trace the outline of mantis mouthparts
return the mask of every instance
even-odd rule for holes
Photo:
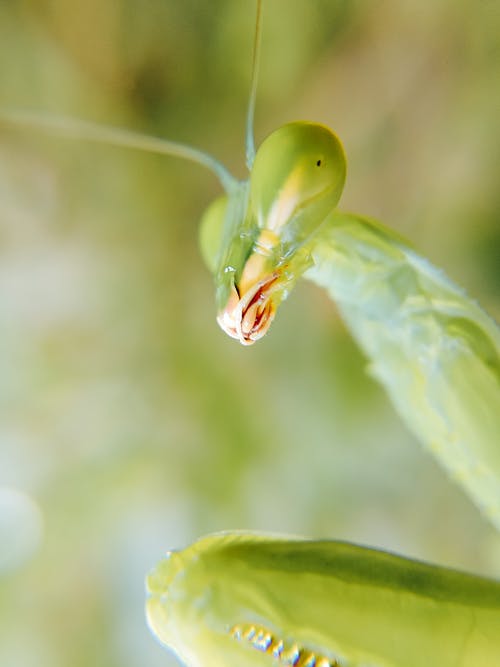
[[[226,306],[217,317],[217,321],[220,327],[231,337],[238,340],[242,344],[247,346],[252,344],[264,336],[269,328],[275,315],[277,307],[273,300],[274,289],[280,274],[276,272],[258,282],[242,295],[233,287]]]

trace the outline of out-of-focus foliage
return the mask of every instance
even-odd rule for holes
[[[7,667],[150,666],[175,664],[150,638],[143,619],[143,576],[167,548],[185,544],[198,535],[223,528],[246,528],[350,539],[498,576],[497,538],[472,505],[407,433],[381,391],[364,373],[363,360],[324,294],[310,285],[301,285],[283,307],[269,337],[251,349],[242,348],[221,333],[215,325],[212,283],[197,253],[197,224],[204,207],[220,192],[214,179],[197,167],[171,159],[0,128],[0,665]],[[326,0],[266,1],[261,80],[256,123],[257,142],[284,121],[301,118],[327,123],[343,138],[348,158],[348,179],[342,207],[377,217],[412,239],[417,247],[498,317],[499,263],[498,193],[495,168],[499,14],[494,2]],[[46,110],[127,127],[191,143],[212,152],[243,177],[243,129],[250,69],[254,14],[253,3],[238,1],[109,0],[81,3],[65,0],[11,0],[0,5],[0,106]]]

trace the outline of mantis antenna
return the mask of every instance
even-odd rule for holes
[[[250,94],[246,122],[246,164],[248,169],[251,170],[254,162],[255,154],[254,129],[254,119],[258,79],[260,58],[262,29],[262,0],[257,0],[257,10],[255,31],[254,35],[253,56]]]
[[[122,129],[58,115],[22,110],[0,110],[0,124],[32,128],[73,138],[177,157],[202,165],[214,173],[227,193],[233,192],[237,184],[236,180],[222,163],[212,156],[203,151],[187,145]],[[257,0],[257,13],[254,40],[251,85],[246,124],[246,163],[249,171],[252,167],[255,156],[255,148],[253,127],[259,68],[262,27],[262,0]]]
[[[205,152],[187,145],[110,126],[105,126],[90,122],[56,115],[20,110],[0,110],[0,123],[17,126],[33,128],[66,136],[72,138],[107,144],[177,157],[191,161],[206,167],[214,173],[227,193],[234,191],[236,180],[221,162]]]

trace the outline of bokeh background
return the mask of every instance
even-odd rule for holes
[[[212,174],[183,161],[11,128],[0,124],[0,663],[1,667],[170,666],[178,663],[151,638],[144,621],[144,576],[168,548],[182,546],[208,531],[242,528],[347,539],[489,574],[500,575],[500,551],[493,531],[464,495],[406,431],[379,387],[366,374],[364,361],[325,294],[310,284],[301,284],[282,307],[268,337],[249,350],[239,346],[216,328],[212,284],[197,251],[197,224],[204,208],[220,191]],[[348,180],[341,207],[379,218],[412,240],[416,247],[472,293],[494,317],[500,315],[500,245],[498,171],[499,3],[468,0],[267,0],[265,9],[262,64],[256,120],[256,141],[287,120],[308,119],[330,124],[344,141],[348,159]],[[242,0],[6,0],[0,3],[0,106],[60,113],[186,141],[216,155],[240,176],[244,177],[244,122],[250,73],[255,3]]]

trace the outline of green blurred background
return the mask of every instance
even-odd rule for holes
[[[215,324],[212,282],[197,252],[197,225],[203,209],[220,191],[214,178],[196,165],[133,151],[57,138],[0,126],[0,663],[1,667],[166,666],[178,664],[150,637],[143,618],[143,577],[168,548],[182,546],[207,531],[246,528],[353,540],[485,573],[500,575],[498,538],[463,494],[406,431],[380,389],[365,373],[365,364],[325,294],[310,284],[299,284],[264,340],[247,350],[225,336]],[[341,207],[381,219],[411,239],[417,248],[473,294],[495,316],[500,316],[500,230],[498,222],[498,3],[467,0],[267,0],[256,126],[257,141],[288,119],[309,119],[329,124],[345,142],[349,176]],[[49,111],[130,128],[191,143],[216,155],[240,176],[244,175],[243,136],[253,37],[254,3],[242,0],[8,0],[0,3],[0,106]]]

